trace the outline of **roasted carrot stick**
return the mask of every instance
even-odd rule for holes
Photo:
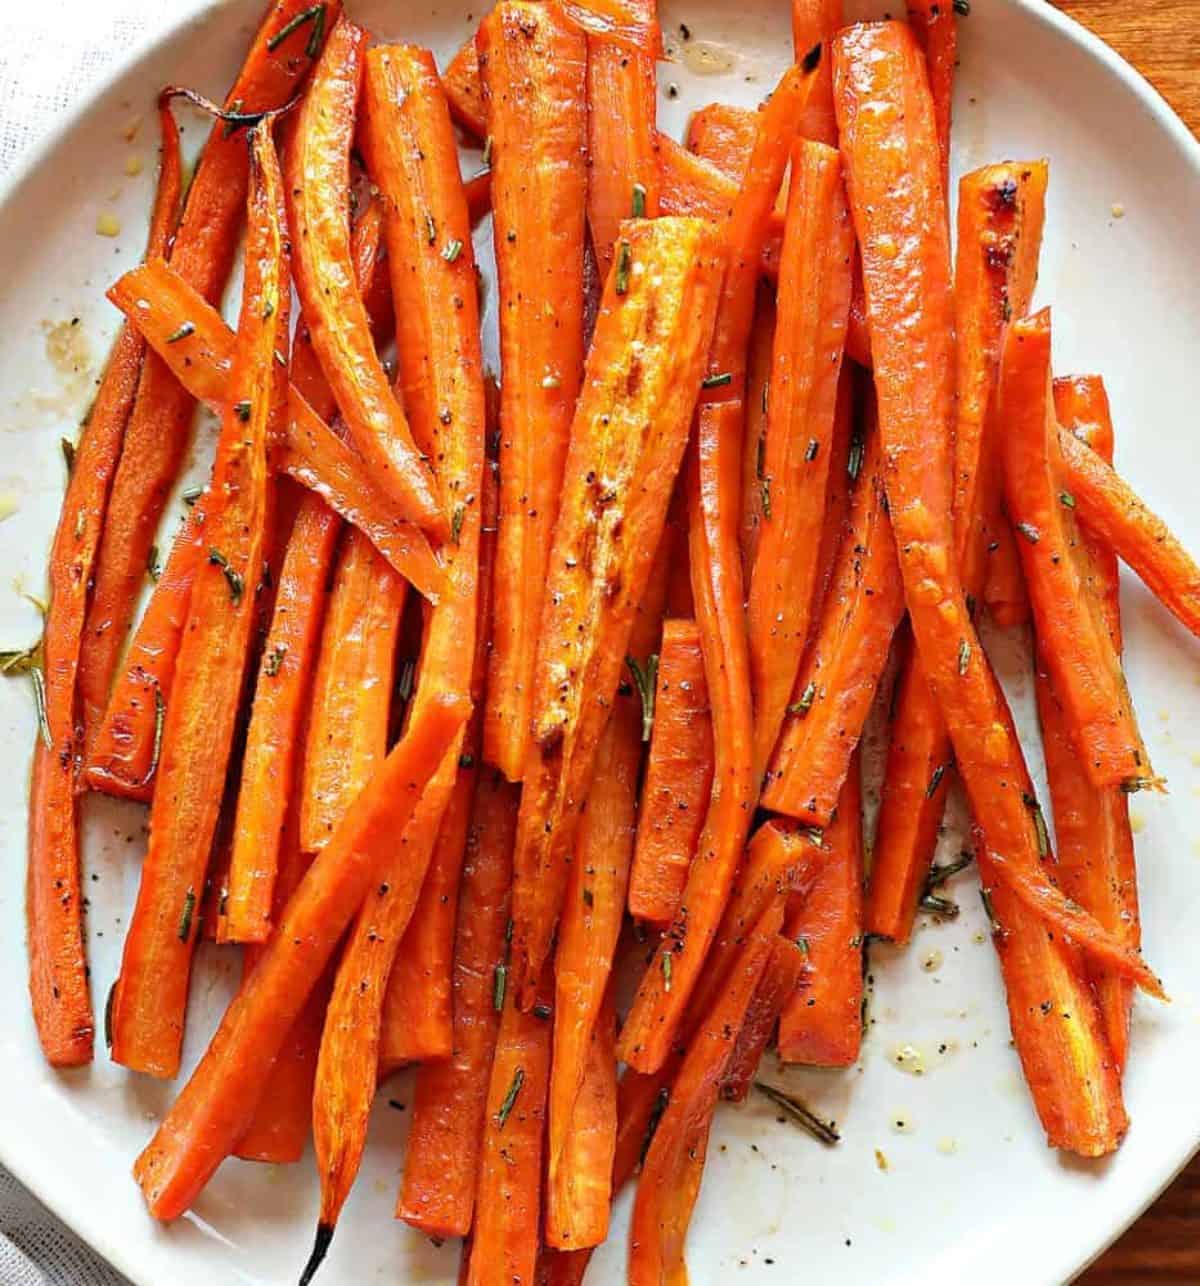
[[[888,495],[907,603],[921,659],[945,719],[975,819],[986,821],[986,856],[980,859],[983,878],[991,883],[990,855],[1001,852],[1023,873],[1036,875],[1041,858],[1031,785],[1010,716],[971,623],[952,549],[949,452],[953,378],[949,251],[932,106],[920,52],[910,31],[904,24],[884,23],[853,27],[835,40],[835,97],[852,210],[861,246],[880,423],[888,465]],[[1028,981],[1011,975],[1056,950],[1039,925],[1020,924],[1021,949],[1001,956],[1007,983],[1018,993]],[[1029,1048],[1041,1035],[1021,1005],[1010,1005],[1014,1040],[1026,1066],[1033,1068],[1045,1054]],[[1082,1060],[1056,1068],[1081,1113],[1090,1110],[1090,1089],[1080,1076]],[[1042,1080],[1030,1079],[1036,1102]],[[1093,1045],[1094,1062],[1104,1061]]]
[[[83,940],[79,861],[77,778],[87,730],[87,708],[76,699],[88,597],[109,497],[146,352],[146,343],[132,325],[126,322],[117,338],[76,452],[50,554],[50,592],[43,637],[41,726],[34,750],[29,815],[26,903],[29,982],[34,1018],[43,1052],[52,1066],[75,1066],[91,1061],[94,1031]],[[161,168],[150,224],[147,254],[162,254],[173,232],[182,188],[178,133],[169,110],[161,108]]]
[[[713,714],[715,757],[713,794],[678,913],[642,981],[620,1038],[619,1056],[639,1071],[651,1071],[662,1065],[721,918],[746,837],[757,790],[753,774],[748,651],[743,623],[743,595],[738,534],[741,506],[741,469],[747,344],[752,323],[758,265],[769,217],[790,154],[792,131],[812,91],[814,64],[792,69],[784,77],[759,117],[759,132],[747,174],[727,226],[728,263],[705,382],[722,401],[702,403],[697,416],[695,449],[689,466],[691,575]]]
[[[631,1224],[628,1275],[629,1286],[660,1286],[664,1283],[687,1281],[683,1245],[701,1181],[708,1137],[720,1089],[734,1051],[736,1038],[773,951],[783,915],[782,898],[777,898],[756,924],[732,967],[724,992],[691,1041],[648,1150],[636,1194]]]
[[[474,228],[485,215],[490,213],[492,208],[491,187],[491,171],[487,170],[476,175],[465,183],[464,188],[469,210],[471,224]]]
[[[754,111],[714,102],[697,110],[689,120],[686,142],[688,149],[714,166],[734,182],[741,183],[751,155],[757,130]]]
[[[748,359],[745,434],[742,460],[742,511],[740,540],[744,584],[749,585],[757,552],[764,514],[765,439],[770,401],[770,385],[777,318],[775,295],[764,282],[759,289]]]
[[[466,1279],[467,1286],[506,1286],[533,1281],[540,1231],[540,1207],[547,1092],[551,1060],[552,1027],[550,1010],[553,997],[552,971],[547,964],[537,989],[537,1002],[529,1012],[523,1012],[511,990],[505,1000],[489,1079],[478,1177],[472,1247]]]
[[[573,413],[583,371],[584,232],[587,185],[586,40],[556,9],[520,0],[505,0],[482,22],[478,39],[492,143],[492,187],[503,371],[500,414],[501,502],[495,588],[495,617],[484,734],[484,760],[499,766],[510,780],[520,780],[525,768],[534,696],[534,668],[541,607]]]
[[[454,119],[465,130],[481,140],[487,135],[487,110],[482,83],[476,39],[473,34],[460,48],[442,74],[442,84]]]
[[[807,891],[791,895],[784,936],[797,943],[806,960],[799,986],[784,1008],[779,1021],[779,1056],[783,1062],[843,1067],[851,1066],[858,1058],[862,1036],[863,963],[863,873],[861,768],[856,754],[843,785],[836,814],[824,834],[825,854]]]
[[[368,54],[364,144],[375,180],[385,197],[385,228],[397,321],[399,379],[421,449],[440,464],[441,505],[454,517],[444,553],[447,566],[446,592],[428,618],[411,718],[450,695],[469,704],[475,654],[485,403],[469,220],[449,110],[430,54],[413,46],[381,46]],[[385,990],[398,947],[411,920],[453,790],[463,743],[457,738],[382,873],[378,890],[362,906],[338,970],[321,1047],[314,1098],[314,1137],[323,1198],[316,1242],[306,1276],[319,1264],[360,1163],[377,1072]]]
[[[1031,612],[1028,594],[1021,568],[1021,562],[1015,535],[1010,524],[1002,517],[990,542],[984,598],[989,614],[994,623],[1002,628],[1014,628],[1029,622]]]
[[[246,278],[230,385],[234,398],[224,415],[213,473],[214,510],[206,514],[202,539],[210,552],[196,570],[170,705],[163,725],[162,754],[139,893],[127,935],[112,1007],[112,1057],[125,1066],[169,1079],[178,1071],[192,955],[198,926],[197,901],[203,890],[251,642],[256,589],[262,573],[272,502],[268,460],[269,424],[283,407],[285,380],[274,353],[286,347],[289,281],[281,216],[282,180],[268,124],[256,129],[253,139]]]
[[[518,806],[518,792],[496,769],[483,768],[474,800],[458,905],[454,961],[453,1052],[448,1060],[424,1063],[417,1072],[412,1120],[396,1216],[433,1237],[466,1236],[472,1223],[489,1072],[507,986],[506,926],[509,922],[512,853]]]
[[[244,1133],[270,1077],[272,1066],[300,1011],[321,976],[345,930],[395,848],[395,835],[407,824],[431,775],[436,771],[467,716],[466,704],[456,697],[431,701],[408,729],[349,814],[333,841],[318,855],[285,910],[249,980],[230,1007],[199,1066],[136,1163],[134,1172],[155,1218],[172,1219],[185,1211]]]
[[[664,623],[652,733],[629,888],[629,910],[635,917],[662,925],[669,923],[676,913],[699,837],[712,786],[714,748],[711,716],[699,632],[694,621],[669,620]]]
[[[700,220],[632,221],[622,228],[617,263],[609,277],[589,358],[584,388],[572,427],[560,515],[551,552],[537,658],[532,738],[525,765],[521,815],[514,865],[514,970],[525,1004],[546,957],[565,891],[575,827],[592,778],[598,740],[606,722],[637,611],[663,530],[671,492],[685,447],[715,313],[722,262],[718,234]]]
[[[1076,746],[1091,781],[1100,789],[1153,778],[1153,771],[1138,729],[1118,655],[1104,621],[1072,510],[1062,499],[1059,435],[1053,406],[1050,363],[1051,329],[1049,309],[1012,323],[1005,342],[999,390],[1000,411],[1006,425],[1003,445],[1006,505],[1021,538],[1021,559],[1034,611],[1040,654],[1070,721]]]
[[[103,712],[140,592],[151,547],[170,488],[178,473],[189,440],[194,408],[190,391],[180,387],[163,362],[148,356],[141,374],[136,401],[126,429],[125,445],[114,479],[95,574],[80,661],[80,692],[89,739]],[[249,168],[245,133],[217,120],[204,147],[169,254],[175,269],[209,304],[218,302],[228,279],[238,245],[238,230],[244,216]],[[320,48],[322,33],[340,14],[340,0],[314,6],[307,0],[283,0],[270,6],[226,101],[251,114],[284,106],[303,80]]]
[[[786,235],[779,282],[778,313],[762,474],[763,517],[754,571],[749,586],[747,622],[754,715],[754,764],[760,775],[779,736],[808,639],[816,595],[821,532],[824,526],[836,404],[850,295],[853,240],[837,151],[819,143],[800,141],[792,152]]]
[[[825,54],[816,68],[815,83],[801,119],[799,132],[803,137],[832,146],[837,144],[837,125],[834,112],[832,70],[828,54],[829,45],[835,34],[845,23],[844,0],[792,0],[793,59],[797,64],[816,57],[814,52],[819,45]]]
[[[943,189],[948,193],[953,90],[957,55],[957,20],[955,6],[942,0],[911,0],[906,5],[908,21],[912,24],[925,55],[934,110],[939,149],[942,162]]]
[[[1012,538],[1012,529],[1001,508],[1002,483],[995,401],[1003,329],[1008,317],[1026,313],[1035,283],[1042,236],[1047,170],[1045,162],[1007,162],[973,171],[960,181],[955,286],[958,406],[956,421],[953,506],[956,544],[965,593],[978,600],[983,594],[989,567]],[[873,872],[866,913],[867,931],[901,942],[909,940],[920,889],[930,865],[952,775],[951,745],[933,693],[909,650],[901,672],[874,850]]]
[[[1166,525],[1101,457],[1069,433],[1059,435],[1063,470],[1061,481],[1076,503],[1079,519],[1132,569],[1170,612],[1191,631],[1200,636],[1200,569]]]
[[[662,56],[661,35],[657,21],[656,6],[643,0],[561,0],[561,8],[567,19],[589,35],[605,38],[631,51],[643,53],[655,59]]]
[[[776,936],[771,953],[738,1035],[721,1088],[721,1097],[727,1101],[743,1102],[752,1086],[763,1056],[771,1039],[775,1034],[782,1010],[793,997],[805,968],[806,956],[801,946],[782,932]]]
[[[654,54],[633,50],[609,37],[590,35],[587,41],[588,167],[587,211],[591,237],[601,278],[606,278],[614,262],[614,251],[622,221],[629,217],[655,217],[659,214],[656,117],[656,71]],[[658,46],[656,0],[635,0],[640,20]]]
[[[284,440],[276,454],[275,467],[318,495],[345,520],[362,531],[391,565],[428,599],[436,601],[442,587],[443,571],[423,532],[392,514],[390,502],[378,491],[361,458],[335,434],[294,387],[289,390],[289,415]],[[225,404],[228,355],[232,353],[234,335],[217,312],[161,259],[125,275],[110,292],[110,296],[135,323],[159,356],[192,395],[219,409]],[[181,342],[170,339],[181,327],[190,332]]]

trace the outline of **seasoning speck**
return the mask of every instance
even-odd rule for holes
[[[921,968],[928,973],[933,973],[940,969],[944,961],[943,953],[937,949],[933,949],[922,956],[921,963]]]
[[[874,1151],[876,1165],[878,1170],[884,1173],[888,1172],[889,1168],[889,1163],[887,1157],[881,1149],[877,1148]]]

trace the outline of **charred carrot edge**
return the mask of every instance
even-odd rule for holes
[[[1061,454],[1051,389],[1051,326],[1049,309],[1033,317],[1014,321],[1009,329],[1002,358],[999,398],[1005,429],[1003,445],[1006,505],[1020,537],[1021,560],[1033,608],[1040,653],[1071,723],[1074,739],[1089,778],[1099,789],[1154,777],[1137,725],[1121,666],[1095,594],[1089,591],[1091,576],[1072,509],[1062,501]]]
[[[1003,329],[1008,317],[1026,313],[1035,283],[1044,217],[1047,168],[1044,162],[1006,162],[965,175],[960,184],[955,289],[958,407],[956,424],[953,509],[959,564],[966,594],[977,598],[984,592],[989,561],[1003,556],[1001,541],[1011,537],[1011,527],[1001,511],[1002,483],[995,401]],[[952,774],[950,742],[933,693],[924,678],[912,673],[919,666],[914,651],[905,656],[893,721],[866,915],[869,932],[903,943],[911,934],[921,885],[930,866]]]
[[[713,714],[715,762],[713,794],[681,904],[681,908],[643,978],[620,1038],[619,1057],[641,1072],[662,1066],[721,919],[748,830],[758,785],[753,779],[748,649],[743,623],[743,590],[738,542],[746,358],[762,242],[792,146],[792,130],[811,94],[814,66],[787,72],[759,117],[759,132],[744,185],[737,198],[726,232],[728,260],[706,379],[716,396],[730,399],[703,403],[698,410],[694,450],[689,464],[691,576]]]
[[[1059,878],[1067,895],[1093,913],[1114,934],[1135,950],[1141,944],[1135,856],[1127,795],[1119,790],[1096,792],[1082,771],[1066,719],[1043,665],[1036,669],[1038,707],[1054,818]],[[1107,395],[1100,376],[1055,379],[1053,389],[1056,416],[1066,432],[1089,437],[1092,448],[1110,465],[1114,449],[1113,427]],[[1127,1056],[1133,985],[1112,970],[1090,967],[1110,1046],[1119,1069],[1123,1069]],[[1081,527],[1081,535],[1092,566],[1095,592],[1116,651],[1121,652],[1121,628],[1117,556],[1097,538],[1091,536]]]
[[[394,849],[396,834],[407,822],[468,714],[466,703],[455,697],[431,701],[410,726],[346,819],[335,838],[314,861],[285,910],[254,971],[230,1007],[201,1062],[136,1163],[134,1173],[154,1218],[173,1219],[185,1211],[244,1133],[263,1094],[274,1061],[300,1011],[321,976],[343,934]]]
[[[537,1002],[528,1013],[521,1010],[512,991],[505,1000],[489,1078],[476,1195],[471,1254],[466,1277],[467,1286],[533,1280],[540,1237],[541,1193],[546,1107],[551,1062],[553,979],[548,964],[537,988]]]
[[[667,620],[664,624],[658,666],[653,728],[640,808],[628,899],[630,914],[655,924],[668,924],[675,915],[699,837],[713,779],[713,731],[699,632],[694,621]]]
[[[104,711],[140,593],[151,548],[172,483],[177,477],[189,441],[194,412],[192,396],[155,355],[146,357],[134,406],[126,427],[124,448],[113,480],[80,657],[80,693],[89,734]],[[231,272],[245,210],[249,165],[245,134],[216,121],[203,150],[169,254],[175,270],[211,305],[218,302]],[[251,113],[284,106],[307,75],[327,22],[330,26],[340,13],[341,0],[326,0],[319,32],[313,20],[296,24],[312,7],[308,0],[282,0],[270,7],[225,103]]]
[[[629,1286],[657,1286],[664,1282],[685,1280],[684,1246],[691,1215],[700,1188],[708,1137],[721,1086],[733,1054],[736,1038],[771,955],[782,923],[783,899],[777,897],[758,921],[732,967],[723,994],[692,1039],[647,1152],[638,1185],[630,1224]]]
[[[425,535],[416,527],[393,516],[390,504],[373,485],[359,456],[342,442],[295,388],[290,389],[284,441],[274,455],[276,468],[315,493],[351,525],[358,528],[401,575],[429,600],[436,602],[442,588],[443,570]],[[124,276],[109,294],[142,331],[153,349],[192,394],[219,409],[224,405],[228,355],[232,352],[234,334],[216,311],[168,266],[158,259]],[[182,341],[170,342],[181,327],[194,329]]]
[[[783,725],[815,612],[821,533],[824,527],[837,397],[851,287],[850,265],[853,238],[836,150],[804,139],[793,148],[783,257],[779,280],[778,315],[761,476],[763,516],[754,571],[749,586],[747,616],[752,696],[754,700],[754,761],[757,775],[764,769]]]
[[[775,1031],[785,1006],[793,999],[806,965],[806,955],[803,947],[784,933],[776,936],[762,976],[749,1005],[721,1086],[721,1098],[736,1102],[744,1101],[754,1081],[760,1062]]]
[[[863,860],[861,766],[856,754],[843,786],[836,813],[823,838],[827,851],[807,892],[793,895],[799,905],[789,906],[784,936],[798,944],[806,964],[800,984],[780,1015],[779,1056],[783,1062],[847,1068],[858,1059],[862,1037],[863,967]]]
[[[454,960],[453,1052],[448,1060],[423,1063],[417,1072],[412,1121],[396,1215],[431,1237],[466,1236],[472,1223],[489,1072],[507,986],[506,926],[509,922],[512,852],[518,807],[518,792],[495,769],[484,768],[475,794],[459,898]]]
[[[1063,464],[1062,482],[1076,502],[1080,520],[1121,557],[1174,616],[1191,631],[1200,637],[1200,569],[1160,517],[1154,514],[1134,490],[1089,447],[1069,433],[1061,433],[1059,445]]]
[[[825,55],[816,70],[816,77],[812,92],[800,125],[800,136],[832,146],[837,144],[837,125],[834,111],[832,69],[828,54],[829,44],[837,32],[845,25],[844,0],[792,0],[793,58],[798,64],[814,56],[814,50],[820,45]]]
[[[759,288],[748,359],[745,431],[742,458],[742,511],[740,537],[744,585],[750,584],[764,517],[763,456],[767,426],[777,314],[774,292],[764,282]]]
[[[1019,873],[1037,873],[1041,859],[1040,829],[1026,800],[1034,795],[1009,713],[972,626],[952,549],[949,448],[953,390],[952,321],[948,240],[932,106],[920,51],[905,24],[883,23],[859,26],[839,35],[834,44],[835,99],[851,203],[862,252],[880,423],[889,464],[888,495],[909,612],[924,667],[945,718],[974,817],[987,819],[986,852],[1003,852]],[[1001,957],[1008,985],[1020,992],[1028,981],[1013,972],[1055,952],[1039,922],[1030,934],[1028,919],[1022,922],[1020,950]],[[1045,1054],[1028,1048],[1038,1031],[1017,1016],[1012,1033],[1025,1066],[1033,1068]],[[1080,1100],[1087,1095],[1078,1060],[1054,1069]],[[909,176],[902,189],[893,185],[894,166]],[[1042,1080],[1030,1077],[1035,1103],[1043,1092]],[[893,244],[903,247],[894,260],[887,254]]]
[[[411,718],[418,719],[426,706],[452,697],[470,703],[477,620],[485,403],[469,220],[449,110],[430,54],[413,46],[381,46],[367,54],[364,144],[375,180],[385,197],[385,229],[397,321],[398,375],[418,443],[440,466],[441,505],[454,517],[445,551],[447,590],[428,618]],[[321,1209],[316,1244],[307,1274],[318,1264],[360,1164],[377,1073],[385,990],[399,946],[412,917],[453,789],[463,742],[460,736],[451,747],[372,893],[362,906],[339,966],[319,1055],[314,1103],[314,1135],[321,1186]]]
[[[596,754],[595,775],[577,832],[555,959],[553,1058],[548,1100],[547,1185],[544,1222],[546,1244],[563,1250],[598,1244],[607,1234],[611,1173],[611,1147],[615,1137],[615,1056],[612,1138],[606,1146],[586,1101],[588,1081],[601,1078],[593,1068],[598,1030],[624,914],[637,814],[638,779],[641,760],[641,721],[636,696],[619,697]],[[610,1022],[607,1046],[616,1038]],[[588,1134],[588,1144],[578,1137],[581,1131]]]
[[[942,166],[943,189],[948,195],[953,92],[957,54],[957,17],[954,4],[938,0],[915,0],[906,5],[908,21],[913,25],[925,55]]]
[[[285,381],[274,354],[286,346],[290,284],[281,214],[282,180],[268,123],[254,131],[248,214],[247,274],[229,386],[234,398],[223,417],[210,495],[220,498],[206,514],[201,538],[209,552],[196,569],[170,702],[163,724],[161,758],[150,820],[150,839],[112,1003],[112,1058],[119,1064],[160,1077],[171,1077],[178,1073],[192,957],[199,925],[198,899],[203,892],[250,649],[257,588],[264,564],[273,493],[268,461],[270,423],[284,396]]]
[[[590,231],[601,279],[605,279],[612,266],[621,223],[628,217],[655,217],[659,214],[656,115],[656,68],[653,56],[628,50],[610,39],[590,35],[587,44],[588,168],[587,212]],[[639,0],[650,24],[655,21],[656,0]]]
[[[461,127],[482,141],[487,134],[487,108],[484,96],[476,39],[473,34],[462,45],[442,74],[442,84],[453,118]]]
[[[647,584],[688,435],[717,304],[722,261],[717,232],[698,219],[633,220],[622,227],[618,261],[607,283],[577,413],[573,422],[560,511],[549,562],[535,673],[535,698],[514,867],[514,968],[518,990],[532,986],[546,957],[566,889],[574,830],[592,778],[597,746],[620,675],[640,599]]]
[[[686,139],[686,148],[718,169],[729,179],[739,184],[742,180],[752,152],[757,129],[754,111],[713,102],[695,111],[689,121]]]
[[[584,353],[584,252],[587,182],[586,39],[555,9],[519,0],[504,0],[481,24],[478,39],[492,143],[492,194],[500,306],[503,379],[500,414],[501,494],[493,634],[484,735],[484,758],[518,781],[524,772],[532,715],[537,634],[573,413],[582,377]]]
[[[94,1030],[82,927],[77,776],[93,712],[77,696],[89,590],[112,484],[146,352],[145,340],[126,322],[117,338],[76,451],[49,559],[49,602],[42,643],[42,720],[34,750],[29,812],[26,905],[30,995],[41,1048],[52,1066],[78,1066],[92,1060]],[[181,188],[181,166],[178,134],[171,113],[163,107],[161,165],[148,238],[147,255],[162,254],[174,230]]]
[[[887,662],[893,635],[904,611],[894,538],[887,518],[881,436],[875,429],[855,446],[856,481],[849,517],[849,530],[839,551],[815,636],[797,676],[786,719],[762,797],[764,806],[822,829],[829,824]]]

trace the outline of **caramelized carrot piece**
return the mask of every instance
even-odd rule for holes
[[[768,220],[789,157],[793,129],[811,93],[814,67],[788,71],[759,117],[759,132],[745,182],[725,230],[729,258],[705,382],[724,400],[702,403],[697,416],[695,448],[689,468],[691,575],[713,714],[715,761],[713,793],[680,908],[643,979],[621,1035],[619,1055],[640,1072],[661,1067],[719,924],[747,834],[757,790],[753,772],[748,650],[743,623],[743,593],[738,540],[747,345],[752,324],[758,265]]]
[[[385,226],[398,330],[399,380],[421,450],[440,464],[441,505],[454,516],[444,554],[447,566],[446,592],[428,618],[411,718],[420,718],[423,708],[451,697],[470,704],[478,608],[479,549],[485,405],[470,227],[450,113],[430,54],[413,46],[374,47],[367,58],[365,146],[375,180],[385,197]],[[453,791],[462,749],[461,736],[451,747],[372,893],[360,910],[337,973],[319,1058],[314,1103],[314,1134],[322,1196],[316,1243],[305,1274],[319,1265],[361,1161],[371,1101],[376,1084],[385,991],[399,945],[409,925]]]
[[[459,897],[454,956],[453,1052],[448,1060],[423,1063],[416,1074],[412,1119],[396,1216],[433,1237],[467,1236],[472,1224],[489,1073],[507,985],[506,927],[509,922],[512,862],[519,794],[495,769],[483,767],[474,801]]]
[[[1061,482],[1075,501],[1081,522],[1124,560],[1170,612],[1191,631],[1200,637],[1200,569],[1160,517],[1153,513],[1128,484],[1089,447],[1069,433],[1061,433],[1059,445],[1063,470]]]
[[[468,712],[465,702],[455,696],[431,701],[411,723],[328,846],[318,855],[288,904],[249,979],[230,1006],[200,1064],[135,1165],[134,1173],[154,1218],[175,1219],[191,1205],[218,1166],[242,1138],[270,1078],[272,1066],[306,1000],[315,987],[349,923],[395,849],[395,837],[412,815],[428,782],[461,729]]]
[[[763,522],[764,498],[765,438],[769,408],[770,386],[777,317],[774,292],[763,282],[759,289],[748,359],[745,435],[742,460],[742,511],[740,540],[744,584],[750,583]]]
[[[50,554],[50,592],[43,637],[43,721],[34,750],[29,812],[26,902],[29,985],[34,1018],[43,1052],[52,1066],[79,1066],[92,1060],[94,1030],[83,941],[77,776],[88,729],[86,704],[77,699],[88,595],[112,485],[146,352],[145,340],[128,322],[117,337],[77,449]],[[173,232],[182,184],[178,133],[169,110],[161,108],[161,167],[148,238],[148,255],[162,254]]]
[[[835,816],[823,835],[826,851],[807,892],[792,894],[793,905],[789,905],[784,936],[797,943],[805,959],[804,975],[780,1016],[779,1055],[783,1062],[848,1068],[858,1059],[862,1036],[863,967],[863,872],[861,770],[857,754],[846,777]]]
[[[1052,396],[1050,359],[1051,327],[1048,309],[1033,317],[1012,322],[1004,347],[999,394],[1006,429],[1004,437],[1005,489],[1008,510],[1021,537],[1021,559],[1034,611],[1040,654],[1071,723],[1073,737],[1091,782],[1100,789],[1154,778],[1136,722],[1121,665],[1091,585],[1091,575],[1072,510],[1061,498],[1061,452]]]
[[[1001,628],[1009,629],[1028,623],[1031,615],[1030,603],[1021,567],[1020,557],[1013,530],[1007,520],[1002,517],[993,536],[983,600],[994,623]]]
[[[476,38],[473,34],[460,48],[442,74],[442,85],[454,120],[469,133],[482,140],[487,134],[487,110],[481,76]]]
[[[757,124],[754,111],[719,103],[713,103],[699,109],[690,117],[686,142],[688,149],[718,169],[728,178],[739,184],[743,178],[752,153],[757,130]]]
[[[80,694],[89,741],[104,712],[144,579],[149,554],[169,492],[187,449],[194,413],[193,398],[158,357],[148,356],[141,373],[135,404],[126,428],[124,448],[114,477],[88,611],[79,674]],[[249,162],[245,135],[216,120],[202,152],[169,255],[174,269],[210,305],[220,301],[238,249],[238,231],[245,212]],[[320,46],[322,33],[340,14],[341,0],[327,0],[322,10],[304,0],[278,0],[265,16],[225,104],[252,114],[284,106],[303,81]],[[308,12],[312,18],[295,25]]]
[[[699,837],[712,787],[714,750],[711,713],[699,632],[694,621],[667,620],[663,627],[653,725],[629,889],[629,910],[635,917],[664,926],[675,916]]]
[[[823,144],[803,140],[793,149],[785,239],[779,284],[778,315],[762,473],[763,516],[754,571],[749,586],[747,622],[754,715],[754,764],[760,775],[779,736],[809,636],[816,595],[821,532],[824,526],[836,404],[851,286],[850,268],[853,240],[837,152]]]
[[[906,6],[908,20],[913,26],[925,55],[942,165],[943,190],[948,194],[953,91],[957,53],[957,18],[954,4],[938,0],[911,0]]]
[[[776,936],[760,982],[753,995],[737,1038],[721,1088],[721,1097],[729,1101],[744,1102],[752,1085],[762,1058],[779,1022],[781,1013],[794,996],[806,965],[806,955],[801,946],[784,933]]]
[[[197,901],[203,891],[251,643],[256,590],[264,564],[273,490],[269,477],[268,444],[271,421],[282,410],[285,381],[274,354],[287,343],[289,279],[282,222],[282,180],[268,124],[254,131],[246,278],[229,389],[235,395],[223,418],[210,492],[219,499],[205,516],[202,538],[209,552],[196,570],[170,705],[163,724],[162,753],[150,823],[150,840],[112,1004],[112,1058],[126,1067],[169,1079],[178,1073],[191,963],[199,921]]]
[[[528,1013],[522,1011],[513,992],[509,992],[503,1008],[488,1085],[467,1286],[504,1286],[533,1280],[539,1242],[546,1103],[551,1062],[552,1027],[550,1014],[553,991],[552,971],[547,964],[537,989],[537,1002]]]
[[[481,24],[478,41],[492,142],[492,194],[500,302],[502,383],[500,415],[501,493],[492,652],[484,733],[484,760],[499,766],[510,780],[520,780],[525,768],[534,697],[534,671],[538,628],[573,413],[583,373],[584,232],[587,185],[586,39],[556,9],[522,0],[503,0]]]
[[[777,898],[758,921],[732,967],[723,993],[692,1039],[647,1152],[637,1191],[630,1225],[629,1286],[658,1286],[662,1283],[685,1281],[684,1244],[701,1181],[708,1137],[721,1086],[733,1054],[736,1038],[774,948],[783,915],[782,898]]]
[[[1012,528],[1001,510],[1002,483],[995,401],[1003,329],[1009,316],[1025,314],[1034,288],[1042,236],[1047,169],[1044,162],[1007,162],[974,171],[960,181],[955,289],[958,406],[955,439],[953,514],[960,569],[966,594],[977,599],[984,593],[988,568],[1012,539]],[[950,742],[932,690],[919,669],[915,652],[907,652],[901,673],[873,856],[872,878],[866,913],[867,931],[904,943],[911,933],[920,890],[931,863],[952,774]]]
[[[862,254],[880,425],[889,466],[888,495],[909,612],[922,661],[948,727],[957,762],[976,820],[987,820],[980,873],[991,884],[991,858],[1002,851],[1022,875],[1037,874],[1041,858],[1031,784],[1006,705],[972,626],[952,549],[949,454],[953,377],[949,252],[932,106],[921,55],[910,30],[904,24],[880,23],[851,28],[835,40],[835,96],[851,204]],[[1056,951],[1039,922],[1020,921],[1020,950],[1000,955],[1008,986],[1020,994],[1029,980],[1012,975]],[[1029,1048],[1041,1035],[1022,1004],[1009,998],[1014,1040],[1027,1068],[1039,1066],[1045,1052]],[[1091,1113],[1094,1089],[1082,1081],[1083,1057],[1055,1068],[1080,1114]],[[1040,1075],[1029,1079],[1036,1103],[1044,1088]],[[1105,1054],[1092,1043],[1090,1063],[1103,1063]]]

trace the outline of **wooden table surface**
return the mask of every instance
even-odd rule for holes
[[[1058,7],[1096,32],[1151,81],[1194,132],[1200,135],[1200,0],[1054,0]],[[1079,1278],[1079,1286],[1176,1286],[1200,1283],[1200,1160],[1199,1156],[1151,1209],[1096,1264]]]

